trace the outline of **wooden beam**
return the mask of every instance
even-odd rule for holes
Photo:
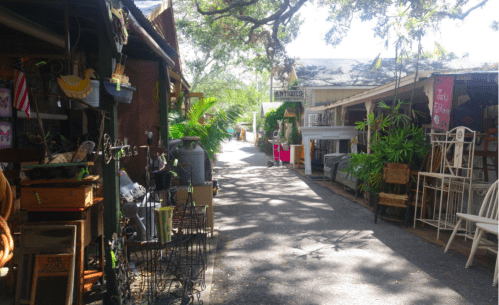
[[[159,93],[160,111],[160,126],[161,138],[163,146],[168,147],[168,134],[169,130],[168,121],[168,100],[170,89],[169,75],[168,74],[169,69],[166,68],[166,63],[162,60],[158,60],[159,70],[159,85],[158,89]]]
[[[182,80],[179,74],[176,73],[176,72],[169,68],[168,71],[169,69],[169,73],[170,77],[171,77],[179,81],[183,81]]]
[[[170,77],[173,78],[182,84],[186,90],[190,90],[190,86],[188,86],[180,75],[174,71],[170,68],[168,69],[169,71]]]
[[[111,160],[109,164],[102,163],[104,191],[104,225],[105,251],[106,263],[105,267],[106,281],[106,292],[104,304],[113,304],[111,298],[118,295],[116,275],[112,265],[113,259],[111,252],[110,243],[114,233],[117,233],[119,228],[119,214],[120,210],[119,203],[119,189],[118,166],[116,160]],[[99,47],[99,69],[98,74],[101,79],[101,88],[103,88],[103,82],[105,77],[111,77],[112,73],[112,63],[113,53],[112,46],[116,47],[114,43],[111,45],[109,39],[109,30],[108,23],[101,22],[98,39]],[[104,132],[110,136],[113,141],[117,139],[118,135],[118,129],[117,104],[112,98],[105,94],[105,90],[100,90],[101,108],[109,113],[110,121],[105,122]],[[102,14],[100,14],[101,19],[109,21],[106,4],[99,0]]]
[[[68,120],[68,116],[66,115],[56,114],[40,113],[40,117],[41,119],[60,120]],[[28,118],[26,113],[22,111],[17,111],[17,118]],[[30,116],[31,119],[37,119],[38,117],[36,113],[31,113]]]
[[[203,99],[203,93],[199,92],[191,92],[186,96],[191,97],[196,97],[200,99]]]

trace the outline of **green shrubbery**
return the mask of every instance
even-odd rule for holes
[[[370,147],[371,149],[371,154],[367,154],[363,152],[358,154],[352,153],[348,168],[344,170],[361,181],[360,189],[374,194],[380,191],[383,173],[383,169],[384,163],[398,163],[409,164],[414,167],[417,160],[422,160],[429,150],[422,129],[410,123],[411,121],[408,116],[399,113],[400,106],[406,103],[399,101],[395,107],[392,113],[387,115],[381,114],[376,117],[372,114],[368,114],[366,120],[361,122],[356,123],[358,130],[366,130],[369,125],[372,132]],[[390,109],[391,108],[381,101],[380,108]]]

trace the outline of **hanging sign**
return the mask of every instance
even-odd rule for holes
[[[274,101],[296,102],[300,102],[304,101],[304,91],[302,90],[275,90],[274,93]]]
[[[453,82],[453,76],[439,76],[441,77],[436,77],[433,107],[432,120],[432,128],[445,131],[449,131],[450,118],[451,106],[452,102]]]

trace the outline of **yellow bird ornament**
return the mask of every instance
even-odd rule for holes
[[[74,75],[70,75],[62,76],[58,79],[58,83],[61,88],[65,94],[69,97],[82,99],[89,95],[92,91],[92,87],[90,77],[96,78],[94,69],[87,69],[85,72],[85,76],[84,80],[79,77]]]

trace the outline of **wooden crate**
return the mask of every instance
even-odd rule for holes
[[[21,187],[21,208],[28,210],[48,210],[60,208],[85,209],[93,205],[92,185],[86,185],[88,186],[70,187]]]
[[[210,229],[211,234],[213,234],[214,224],[214,210],[213,203],[214,205],[213,196],[213,186],[211,181],[209,184],[197,186],[193,186],[193,199],[197,205],[202,206],[208,206],[207,211],[207,225]],[[187,199],[188,192],[186,187],[184,188],[179,188],[177,192],[177,201],[180,203],[185,203]]]

